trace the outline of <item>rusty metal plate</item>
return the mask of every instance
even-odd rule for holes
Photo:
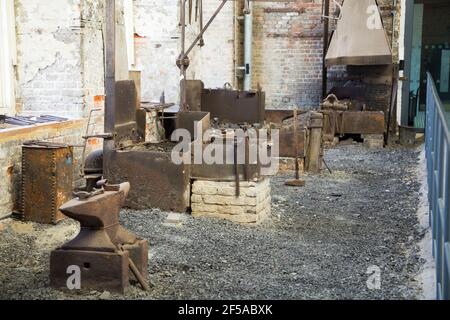
[[[201,111],[201,102],[202,92],[204,88],[204,83],[200,80],[188,80],[185,82],[186,88],[186,102],[188,106],[190,111]]]
[[[132,141],[137,142],[138,138],[136,117],[137,113],[137,93],[135,84],[133,80],[116,81],[115,120],[115,142],[116,146],[121,146],[129,144]]]
[[[211,112],[211,118],[218,118],[221,123],[235,123],[239,124],[246,123],[250,124],[259,123],[263,123],[265,118],[265,92],[250,92],[222,89],[204,89],[202,92],[202,100],[201,105],[202,111]]]
[[[66,217],[57,209],[63,204],[72,198],[73,184],[73,151],[71,147],[65,145],[49,144],[41,145],[37,142],[36,144],[24,145],[22,148],[22,188],[21,192],[22,202],[22,212],[26,220],[42,223],[55,224]]]
[[[112,183],[116,183],[122,181],[130,181],[131,189],[124,206],[134,209],[139,209],[158,208],[178,212],[185,212],[189,205],[190,182],[189,178],[190,174],[190,169],[188,165],[176,165],[172,163],[170,153],[166,152],[136,151],[114,151],[106,153],[103,157],[107,157],[107,166],[104,172],[107,179]]]
[[[116,81],[116,99],[115,122],[116,125],[135,121],[135,113],[137,109],[137,93],[135,84],[133,80],[125,80],[121,81]]]
[[[203,164],[192,164],[191,167],[191,178],[194,179],[206,180],[229,181],[235,181],[236,177],[235,170],[235,164],[215,164],[211,165]],[[260,165],[249,164],[246,170],[245,165],[241,164],[237,166],[240,181],[251,181],[257,179],[261,176],[260,173]]]
[[[295,138],[294,132],[290,130],[285,130],[281,129],[279,136],[279,153],[280,157],[292,157],[292,158],[296,157]],[[305,155],[305,130],[301,130],[297,133],[298,145],[297,143],[298,151],[298,157],[302,159]]]
[[[349,112],[343,112],[342,119],[343,133],[348,134],[384,134],[385,128],[385,117],[384,112],[370,111],[366,111],[356,112],[347,111]]]
[[[265,120],[267,124],[273,124],[280,125],[279,148],[279,157],[296,157],[296,154],[294,130],[292,124],[284,124],[283,128],[283,122],[294,117],[293,110],[273,110],[265,110]],[[306,132],[303,128],[306,121],[305,117],[308,113],[308,111],[299,111],[298,112],[300,120],[299,128],[297,133],[298,139],[298,145],[297,143],[298,151],[298,157],[303,158],[305,155],[305,136]]]
[[[182,112],[178,113],[177,124],[178,129],[182,128],[188,130],[191,136],[192,140],[194,140],[194,132],[195,122],[199,122],[203,133],[205,133],[210,127],[210,113],[201,111],[190,111],[186,112]],[[196,137],[201,139],[203,137]]]

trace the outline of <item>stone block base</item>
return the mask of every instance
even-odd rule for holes
[[[236,198],[236,187],[234,182],[196,180],[193,184],[192,189],[191,204],[192,214],[195,218],[203,216],[224,219],[234,222],[241,223],[256,223],[260,222],[270,214],[271,207],[270,184],[270,179],[266,178],[257,182],[240,182],[240,196]]]
[[[384,147],[384,135],[380,134],[365,134],[360,136],[362,137],[360,138],[364,139],[364,145],[371,149],[379,149]]]

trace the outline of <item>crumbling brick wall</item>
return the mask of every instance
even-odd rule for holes
[[[15,5],[17,37],[17,84],[16,88],[18,104],[17,113],[21,113],[33,115],[46,114],[75,118],[86,116],[100,96],[104,96],[103,81],[104,70],[102,24],[104,13],[102,0],[63,0],[52,2],[51,5],[39,0],[16,0]],[[102,122],[102,118],[98,118],[98,123]]]
[[[134,0],[136,68],[142,72],[142,95],[143,101],[158,101],[160,96],[163,91],[168,102],[179,102],[179,90],[180,72],[175,63],[180,51],[179,4],[179,0],[167,0],[163,3],[159,0]],[[187,72],[187,79],[200,79],[210,88],[222,87],[225,82],[234,82],[234,2],[230,1],[225,6],[206,32],[204,36],[205,46],[201,47],[196,46],[189,56],[191,62]],[[186,13],[186,50],[199,32],[199,21],[195,22],[195,11],[192,12],[192,24],[188,24],[188,13]],[[204,0],[204,25],[221,2],[215,0]]]
[[[303,109],[318,108],[321,99],[322,83],[322,67],[323,25],[321,20],[322,6],[322,0],[298,0],[287,2],[255,2],[253,13],[254,18],[253,63],[253,88],[259,83],[266,92],[266,107],[271,108],[291,108],[297,105]],[[378,0],[385,28],[391,44],[392,28],[392,10],[398,13],[400,12],[400,0],[394,9],[392,0]],[[341,84],[341,79],[346,76],[346,67],[337,66],[329,69],[329,88],[337,84]],[[237,24],[240,41],[236,41],[237,65],[243,65],[243,24]],[[393,49],[394,61],[398,61],[398,40],[395,40]],[[395,30],[395,39],[398,39],[400,25],[398,15]],[[239,0],[236,15],[242,14],[243,0]],[[335,26],[335,21],[331,20],[330,25],[330,35]],[[331,0],[331,16],[336,8]],[[241,78],[239,72],[236,77]]]
[[[319,102],[321,91],[322,47],[322,34],[323,29],[320,18],[321,12],[321,1],[305,0],[299,0],[294,2],[255,2],[253,11],[254,19],[254,46],[253,50],[254,66],[253,86],[260,84],[266,92],[266,107],[271,108],[290,108],[297,106],[307,109],[317,107]]]
[[[76,118],[86,117],[92,108],[103,108],[104,103],[103,72],[103,47],[102,24],[104,14],[102,0],[62,0],[54,1],[50,4],[41,0],[15,0],[17,40],[17,65],[16,70],[17,82],[16,86],[17,108],[16,113],[32,115],[48,114],[65,117]],[[18,205],[21,170],[21,144],[27,140],[39,140],[66,143],[79,146],[83,144],[82,136],[85,132],[86,120],[75,120],[60,124],[28,127],[0,131],[0,217],[11,212]],[[103,112],[95,112],[90,133],[103,132]],[[75,147],[74,152],[76,179],[80,179],[81,148]],[[101,146],[101,140],[93,139],[88,142],[87,153]]]
[[[83,98],[81,53],[79,49],[81,41],[80,16],[80,0],[66,0],[54,1],[50,5],[38,0],[17,0],[15,3],[18,59],[17,74],[17,95],[23,112],[29,114],[36,114],[49,113],[54,115],[79,117],[83,110]]]

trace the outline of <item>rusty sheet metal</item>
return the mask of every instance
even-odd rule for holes
[[[252,181],[261,177],[260,170],[260,165],[249,164],[246,169],[244,164],[240,164],[236,166],[233,164],[215,164],[211,165],[203,164],[191,164],[191,178],[194,179],[208,180],[225,181],[235,181],[236,177],[236,169],[239,176],[239,181]]]
[[[204,83],[200,80],[186,80],[185,84],[186,86],[186,102],[188,106],[190,111],[201,111],[201,102],[202,92],[204,88]]]
[[[126,80],[122,81],[117,81],[115,89],[116,94],[115,105],[116,106],[115,113],[115,123],[114,127],[115,135],[115,143],[118,148],[129,144],[132,142],[137,142],[141,140],[138,136],[137,129],[136,114],[137,116],[137,93],[135,84],[133,80]]]
[[[384,112],[369,111],[355,112],[350,111],[342,113],[342,129],[343,133],[348,134],[384,134],[385,130],[385,117]]]
[[[188,165],[176,165],[171,160],[171,156],[169,152],[136,151],[122,151],[116,150],[104,155],[104,157],[108,157],[106,170],[104,170],[105,177],[112,182],[125,181],[129,181],[131,185],[131,190],[125,205],[130,208],[137,209],[159,208],[163,210],[168,210],[178,212],[185,212],[189,205],[190,182],[189,178],[190,174],[190,169]]]
[[[204,89],[202,92],[202,98],[201,105],[202,111],[211,112],[211,118],[218,118],[220,122],[225,123],[224,122],[241,124],[244,123],[252,124],[257,123],[263,123],[265,118],[265,93],[261,91],[251,92],[233,90],[223,89]]]
[[[347,111],[321,110],[321,112],[324,116],[324,131],[323,133],[325,141],[332,141],[335,135],[352,134],[384,134],[385,130],[385,114],[381,111]]]
[[[177,128],[180,129],[180,128],[188,130],[191,136],[192,140],[194,140],[194,133],[195,122],[199,122],[202,132],[205,133],[210,127],[210,113],[201,111],[189,111],[187,112],[182,112],[178,113],[177,122]],[[201,136],[196,138],[202,138]]]
[[[303,125],[299,125],[299,129],[297,135],[298,136],[297,140],[295,139],[293,126],[287,127],[283,127],[283,122],[289,119],[293,118],[293,110],[277,110],[274,109],[270,110],[265,110],[265,118],[266,124],[275,124],[281,126],[279,134],[279,153],[280,157],[296,157],[295,140],[298,144],[298,157],[302,159],[305,155],[305,149],[306,131]],[[304,116],[309,112],[306,111],[298,111],[298,114]]]
[[[66,145],[37,142],[30,142],[22,145],[22,188],[21,192],[22,212],[26,220],[42,223],[51,224],[55,224],[66,217],[57,208],[72,198],[73,182],[73,151],[72,147]]]
[[[292,129],[288,130],[281,128],[279,136],[279,153],[280,157],[292,157],[292,158],[296,157],[295,138],[294,133]],[[302,159],[305,155],[305,149],[306,131],[303,129],[297,133],[298,139],[297,137],[298,149],[298,157]]]
[[[248,181],[258,179],[261,177],[261,170],[262,166],[258,159],[253,164],[250,160],[249,150],[252,149],[257,150],[257,146],[250,147],[251,143],[249,139],[241,139],[236,140],[236,147],[238,148],[238,152],[235,151],[235,144],[223,144],[224,152],[221,160],[221,164],[217,163],[209,164],[195,164],[193,160],[191,167],[191,178],[194,179],[210,180],[229,181],[235,181],[237,177],[241,181]],[[209,151],[204,151],[212,145],[208,143],[206,144],[202,144],[202,154],[208,154]],[[192,144],[194,148],[198,147],[198,140]],[[239,162],[237,161],[235,156],[238,156]],[[231,139],[235,139],[232,136]]]

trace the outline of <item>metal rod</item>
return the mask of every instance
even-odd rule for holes
[[[105,104],[104,127],[104,132],[107,134],[113,135],[115,127],[115,42],[115,0],[106,0],[105,7],[105,34],[104,38],[105,56]],[[104,147],[103,167],[105,176],[108,176],[108,155],[114,150],[115,146],[114,139],[106,139],[104,142]]]
[[[180,14],[181,34],[181,38],[180,71],[180,107],[181,111],[186,111],[187,108],[186,103],[186,68],[183,62],[185,57],[188,55],[185,53],[186,27],[186,22],[185,24],[186,16],[186,0],[180,0]]]
[[[330,174],[333,174],[332,170],[330,168],[326,162],[324,158],[322,158],[322,160],[323,162]]]
[[[253,22],[252,5],[247,0],[245,1],[244,18],[244,83],[243,87],[245,92],[251,90],[252,80],[252,52],[253,46],[252,48],[253,30]]]
[[[240,196],[240,181],[239,172],[238,157],[237,152],[238,154],[238,143],[236,135],[234,138],[234,162],[235,180],[235,196],[238,197]]]
[[[299,163],[298,159],[299,155],[298,144],[298,134],[297,130],[298,122],[298,110],[296,106],[293,112],[294,118],[293,116],[294,124],[293,130],[294,132],[295,152],[295,179],[298,180],[299,180]]]
[[[144,290],[145,291],[149,291],[150,289],[144,277],[143,277],[134,263],[130,257],[129,259],[129,266],[132,272],[135,276],[138,281],[141,285]]]
[[[185,55],[186,57],[190,53],[197,43],[202,37],[205,32],[224,6],[228,1],[229,0],[222,0],[222,2],[219,6],[206,24],[202,29],[199,34],[187,50],[186,49]]]
[[[325,61],[328,48],[329,34],[329,19],[325,18],[326,19],[323,19],[324,24],[323,41],[323,60],[322,81],[322,99],[325,99],[327,94],[327,72],[328,72]],[[327,17],[329,14],[330,8],[330,4],[329,0],[323,0],[324,4],[324,11],[323,15]]]
[[[197,22],[198,18],[199,1],[200,0],[196,0],[195,9],[195,22]]]
[[[189,8],[188,7],[189,12],[188,10],[189,14],[189,23],[191,26],[192,20],[192,8],[193,4],[192,0],[189,0],[188,6]]]
[[[203,28],[203,0],[199,0],[199,27],[201,31]],[[204,46],[204,42],[203,35],[202,35],[199,41],[199,46],[202,47]]]

